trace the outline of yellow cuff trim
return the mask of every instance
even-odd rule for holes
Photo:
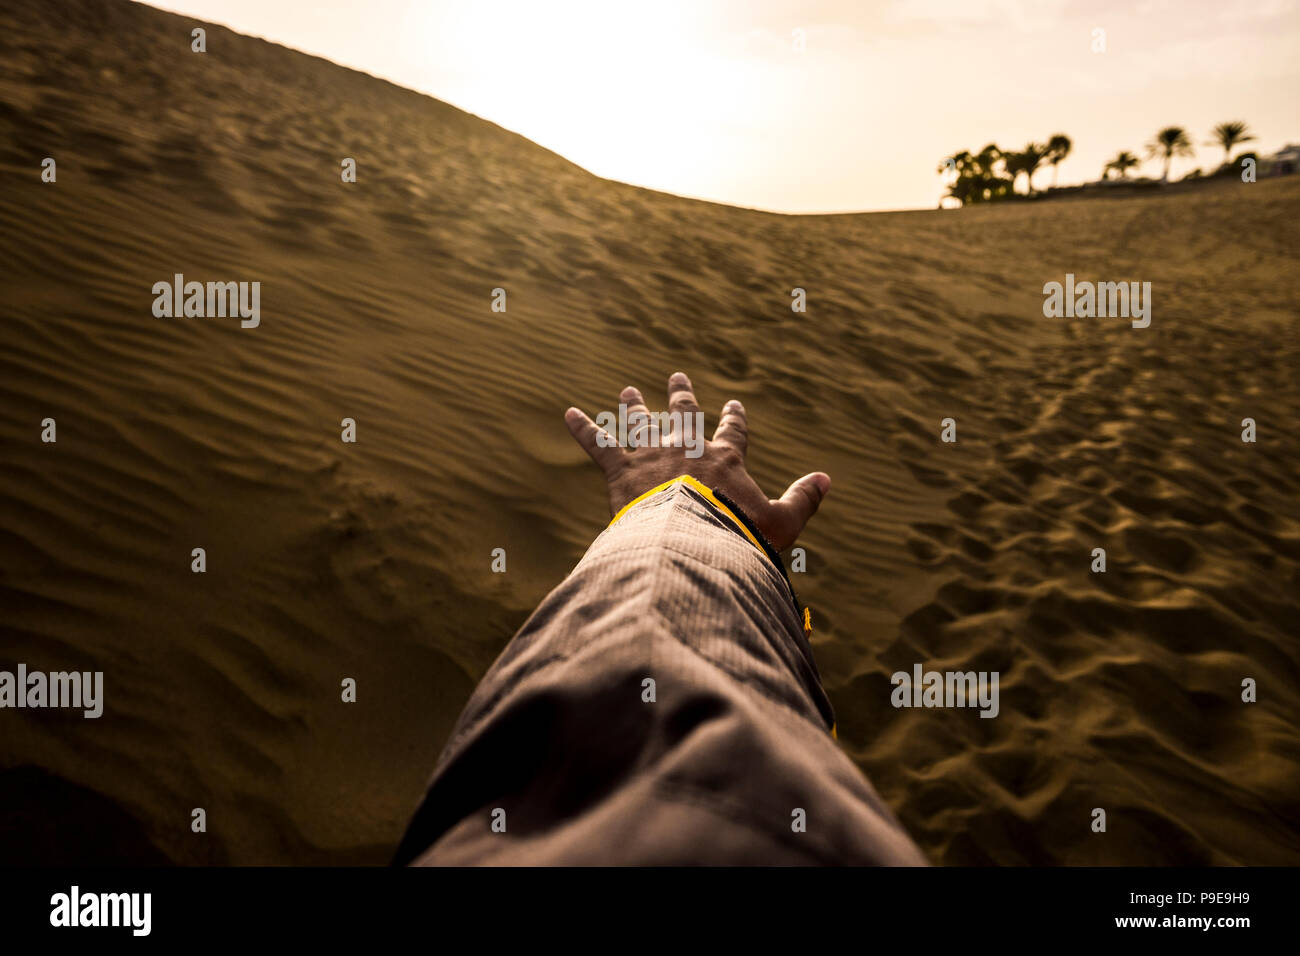
[[[759,551],[766,558],[768,554],[746,525],[735,515],[733,511],[713,494],[712,490],[691,475],[681,475],[663,483],[643,493],[622,507],[612,519],[607,527],[612,527],[634,506],[678,483],[683,483],[700,494],[732,522]],[[812,631],[810,608],[804,607],[803,623],[805,636],[810,639]],[[838,739],[836,724],[829,729],[832,738]]]
[[[701,495],[733,523],[758,550],[766,557],[766,551],[744,523],[735,515],[731,509],[715,496],[711,490],[697,479],[689,475],[681,475],[663,483],[643,493],[621,508],[611,521],[610,528],[616,523],[634,506],[677,483],[683,483]]]

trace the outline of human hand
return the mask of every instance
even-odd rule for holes
[[[620,395],[620,402],[627,406],[628,448],[619,447],[617,440],[579,409],[571,406],[565,413],[566,424],[575,439],[602,470],[606,478],[611,516],[617,514],[626,504],[652,488],[681,475],[690,475],[711,489],[718,488],[744,511],[779,552],[793,544],[830,489],[830,476],[815,471],[794,481],[779,499],[768,499],[746,470],[747,420],[744,407],[737,399],[726,403],[711,442],[693,430],[703,421],[688,376],[677,371],[668,379],[668,414],[651,415],[639,390],[629,385]],[[703,448],[698,457],[689,457],[687,449]]]

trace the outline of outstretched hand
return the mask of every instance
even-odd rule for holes
[[[678,429],[694,429],[699,409],[690,381],[684,373],[676,372],[668,379],[668,413],[679,413],[667,430],[658,430],[639,390],[629,385],[620,395],[620,402],[627,406],[628,448],[618,446],[616,439],[579,409],[571,406],[565,413],[566,424],[575,439],[602,470],[607,483],[611,516],[649,489],[686,473],[711,488],[720,489],[746,513],[777,550],[784,550],[794,543],[830,488],[830,476],[815,471],[794,481],[779,499],[768,499],[746,470],[747,420],[744,407],[738,400],[727,401],[711,441],[704,441],[702,435],[682,434]],[[698,457],[687,456],[687,445],[703,448]]]

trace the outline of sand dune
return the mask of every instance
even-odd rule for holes
[[[1300,177],[1155,197],[910,213],[795,217],[710,205],[601,180],[526,140],[440,102],[325,62],[209,25],[206,55],[189,52],[190,20],[117,0],[18,0],[0,10],[0,149],[6,333],[0,364],[0,663],[104,671],[108,706],[99,721],[60,712],[0,711],[0,857],[232,863],[385,863],[468,692],[537,601],[563,577],[607,519],[601,478],[563,428],[563,408],[608,409],[628,382],[657,395],[670,371],[687,370],[710,417],[732,396],[750,408],[752,472],[769,491],[816,467],[834,476],[834,491],[807,533],[808,570],[795,584],[813,610],[816,652],[839,717],[839,738],[936,863],[1295,863],[1300,860],[1300,338],[1297,334]],[[919,661],[934,669],[1001,670],[1001,717],[889,707],[889,674]],[[1041,286],[1065,276],[1153,282],[1152,327],[1111,319],[1044,319]],[[262,282],[260,327],[225,318],[154,318],[152,284],[173,277]],[[1259,680],[1259,703],[1240,703],[1242,678]],[[1089,573],[1092,548],[1107,548],[1108,573]],[[358,703],[340,703],[341,678],[358,680]],[[207,549],[208,572],[190,573],[191,548]],[[1260,423],[1257,445],[1239,440],[1245,416]],[[958,420],[958,443],[939,442],[944,417]],[[808,314],[790,311],[793,287],[808,290]],[[190,832],[193,807],[207,809],[209,832]],[[40,182],[43,157],[57,159],[57,184]],[[343,417],[357,420],[357,444],[339,441]],[[357,159],[358,182],[340,182],[342,158]],[[57,419],[57,444],[39,441],[43,418]],[[1106,835],[1088,829],[1096,806],[1108,811]],[[104,826],[60,827],[51,810]],[[507,549],[508,573],[490,573],[495,547]],[[490,311],[496,287],[507,289],[507,313]]]

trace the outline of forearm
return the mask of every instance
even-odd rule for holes
[[[742,516],[697,482],[674,482],[634,502],[600,535],[567,579],[544,600],[477,687],[444,751],[426,799],[399,851],[398,862],[639,863],[923,862],[876,795],[830,737],[833,715],[817,674],[799,610],[783,573]],[[797,808],[808,815],[807,832],[793,832],[790,823]],[[491,831],[491,813],[505,810],[505,833]]]

